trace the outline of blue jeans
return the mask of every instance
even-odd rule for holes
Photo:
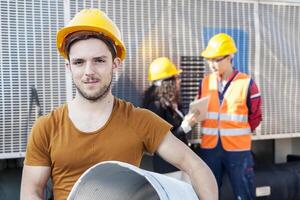
[[[219,190],[220,190],[222,183],[222,179],[225,171],[227,172],[236,200],[255,200],[255,190],[254,177],[253,164],[254,166],[253,158],[250,151],[230,152],[224,150],[221,143],[220,138],[216,147],[212,149],[206,149],[200,148],[198,154],[206,163],[210,168],[214,174],[218,184]]]

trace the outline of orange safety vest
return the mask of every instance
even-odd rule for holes
[[[250,81],[250,77],[243,73],[238,72],[238,73],[231,82],[224,95],[223,103],[220,106],[218,91],[218,80],[216,75],[214,73],[203,78],[201,92],[201,98],[210,95],[207,118],[201,123],[201,135],[202,133],[201,144],[202,148],[210,149],[214,148],[217,144],[220,135],[222,147],[228,151],[239,151],[250,150],[251,146],[251,139],[252,135],[250,126],[248,122],[248,116],[247,97]]]

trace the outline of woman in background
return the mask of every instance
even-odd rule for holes
[[[193,126],[197,123],[197,118],[200,113],[189,113],[185,117],[181,110],[181,104],[179,92],[180,90],[180,81],[179,74],[183,71],[177,69],[175,65],[169,59],[165,57],[161,57],[154,60],[150,65],[148,75],[148,80],[152,82],[152,84],[145,92],[143,103],[143,107],[148,109],[155,113],[165,120],[170,123],[173,127],[171,131],[176,137],[186,144],[188,144],[186,137],[186,134],[191,131]],[[178,169],[163,160],[159,155],[155,154],[153,158],[153,168],[155,172],[162,173],[167,173],[175,171],[178,171]]]

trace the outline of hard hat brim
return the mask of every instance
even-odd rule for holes
[[[202,51],[201,56],[207,59],[211,59],[219,57],[226,56],[231,54],[235,54],[237,51],[237,49],[229,51],[228,52],[218,53],[211,53],[206,50]]]
[[[161,74],[161,76],[157,77],[153,77],[148,75],[148,80],[151,81],[161,80],[169,78],[173,76],[181,74],[181,73],[184,71],[180,69],[176,69],[178,70],[174,73],[170,75]]]

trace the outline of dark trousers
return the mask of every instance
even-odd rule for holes
[[[168,173],[172,172],[179,171],[178,169],[161,158],[158,154],[154,154],[153,159],[153,168],[154,172],[161,173],[161,174]]]
[[[250,151],[229,152],[224,150],[221,143],[219,138],[218,144],[215,148],[211,149],[205,149],[201,148],[197,153],[206,163],[210,168],[214,174],[218,184],[219,190],[220,190],[222,183],[222,179],[225,172],[227,172],[236,200],[251,200],[255,199],[255,190],[254,177],[253,164],[254,166],[253,158]]]

